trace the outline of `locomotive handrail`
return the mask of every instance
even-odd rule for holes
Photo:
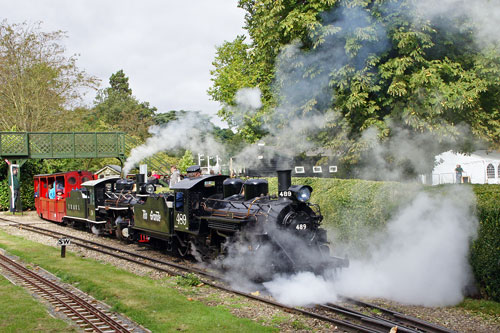
[[[237,201],[222,199],[211,198],[207,198],[203,197],[202,200],[211,201],[215,201],[227,203],[231,204],[234,208],[238,208],[232,204],[235,202],[237,202],[245,206],[245,208],[249,208],[245,205],[244,201]],[[272,206],[271,205],[270,203],[256,203],[256,205],[268,206]],[[259,197],[257,198],[261,198],[263,197]]]
[[[250,214],[250,210],[253,204],[258,200],[262,199],[262,197],[256,197],[250,204],[248,208],[247,216],[248,215]],[[262,210],[262,207],[258,206],[260,210],[261,208]]]
[[[223,210],[225,209],[217,209],[206,206],[206,202],[202,202],[201,204],[204,210],[208,212],[215,213],[219,213],[222,215],[217,215],[223,217],[227,217],[229,216],[234,219],[244,219],[249,217],[250,216],[257,216],[263,208],[264,205],[270,207],[270,205],[268,204],[256,204],[254,205],[258,207],[258,210],[251,214],[249,209],[247,212],[248,213],[244,215],[229,211],[229,209]],[[239,207],[233,205],[231,201],[224,200],[218,199],[210,199],[215,201],[231,203],[234,209]],[[238,201],[238,203],[243,203],[239,201]],[[202,199],[206,199],[208,198],[204,198]]]
[[[244,216],[246,217],[251,216],[250,211],[252,206],[257,206],[258,210],[252,215],[254,216],[258,214],[259,210],[264,210],[264,207],[271,207],[271,203],[256,203],[255,201],[262,199],[264,197],[258,197],[249,205],[245,204],[245,202],[241,201],[236,201],[248,210],[246,215]],[[230,213],[234,215],[234,213],[227,210],[217,209],[207,207],[205,203],[201,203],[206,211],[215,212],[221,212],[225,214],[226,217]],[[222,199],[208,198],[202,198],[203,200],[208,201],[214,201],[219,202],[228,203],[234,208],[239,208],[233,204],[235,201]]]

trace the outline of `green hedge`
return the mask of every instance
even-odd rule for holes
[[[500,301],[500,185],[475,185],[474,190],[477,200],[477,214],[480,225],[478,233],[478,238],[473,242],[471,250],[471,264],[477,282],[483,294],[496,301]]]
[[[310,185],[313,189],[311,202],[319,205],[324,218],[323,227],[329,230],[330,237],[333,243],[349,244],[349,248],[344,248],[345,252],[352,256],[365,251],[366,238],[384,225],[396,208],[411,201],[417,192],[418,185],[406,184],[394,182],[380,182],[349,179],[315,178],[293,178],[291,183],[296,184]],[[269,178],[270,193],[277,193],[277,178]]]
[[[357,180],[325,179],[316,178],[293,178],[291,183],[309,185],[313,187],[311,202],[319,204],[324,218],[323,226],[327,229],[331,230],[330,237],[334,243],[338,241],[350,244],[349,248],[344,249],[350,256],[357,256],[357,252],[366,250],[364,241],[370,234],[384,226],[396,209],[410,202],[423,186],[390,182],[380,182]],[[500,185],[472,185],[477,199],[477,215],[480,225],[477,238],[472,243],[470,254],[470,261],[478,286],[485,297],[495,300],[500,302]],[[436,187],[425,187],[424,190],[433,193],[447,190],[447,185]],[[277,178],[269,178],[270,193],[277,193]]]

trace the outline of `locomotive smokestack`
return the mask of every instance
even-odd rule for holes
[[[136,182],[138,186],[141,184],[142,184],[146,183],[145,179],[145,175],[140,173],[136,175]]]
[[[287,191],[291,185],[291,170],[287,169],[288,170],[277,170],[278,178],[278,192]]]

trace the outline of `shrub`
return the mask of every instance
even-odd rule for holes
[[[471,249],[471,263],[475,278],[482,294],[496,301],[500,301],[500,203],[500,186],[496,185],[477,185],[473,187],[477,198],[477,214],[480,225],[477,238],[473,243]]]

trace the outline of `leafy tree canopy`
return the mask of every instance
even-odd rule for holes
[[[86,121],[101,130],[113,130],[126,132],[128,134],[143,140],[149,135],[148,130],[149,126],[154,125],[154,117],[157,110],[154,106],[150,106],[148,102],[140,102],[132,95],[132,91],[128,84],[128,78],[121,69],[110,76],[110,87],[103,89],[99,91],[94,102],[94,107]]]
[[[178,169],[179,169],[181,173],[186,173],[187,168],[195,163],[194,161],[193,154],[190,150],[186,150],[183,156],[179,161],[178,165]]]
[[[368,146],[359,138],[369,129],[376,128],[378,139],[391,138],[394,128],[405,129],[412,135],[427,133],[436,138],[456,137],[463,133],[458,128],[467,128],[475,135],[495,145],[500,144],[500,58],[497,45],[480,45],[475,38],[475,26],[463,15],[438,14],[431,16],[418,10],[418,2],[411,0],[361,0],[351,1],[329,0],[240,0],[238,5],[246,11],[246,26],[250,39],[241,36],[218,47],[212,74],[213,85],[208,91],[213,99],[225,105],[219,114],[231,123],[238,89],[246,87],[259,87],[262,92],[263,107],[249,117],[237,128],[247,141],[255,141],[265,134],[262,125],[285,126],[290,119],[308,119],[317,115],[324,115],[324,126],[310,138],[329,148],[342,151],[344,159],[356,163],[359,152]]]
[[[188,111],[180,110],[181,111],[172,110],[171,111],[160,113],[156,113],[154,116],[154,123],[157,125],[163,126],[168,124],[169,122],[177,120],[181,117],[185,116]]]
[[[95,88],[97,80],[76,67],[76,56],[66,56],[62,42],[66,35],[63,31],[45,32],[41,30],[41,22],[30,25],[26,23],[16,24],[11,24],[4,20],[0,22],[0,130],[36,131],[67,130],[66,123],[61,120],[72,117],[69,109],[81,100],[81,88]]]

